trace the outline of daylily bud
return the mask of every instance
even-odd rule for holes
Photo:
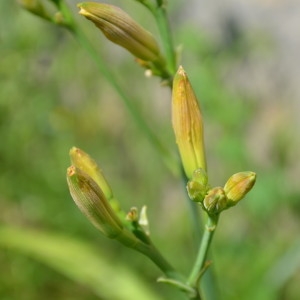
[[[95,161],[86,153],[82,150],[78,148],[74,147],[72,147],[69,153],[72,165],[73,165],[87,174],[92,178],[101,189],[107,199],[110,200],[113,196],[113,194],[111,188],[105,178],[101,170]]]
[[[25,9],[34,14],[45,19],[50,20],[51,20],[50,14],[49,16],[40,0],[19,0],[20,5]]]
[[[123,226],[121,220],[117,216],[111,207],[106,198],[104,194],[95,181],[88,175],[84,172],[79,169],[75,166],[70,166],[67,171],[67,180],[69,187],[71,195],[74,201],[83,214],[92,222],[94,226],[98,229],[106,236],[110,238],[117,238],[121,234],[123,230]]]
[[[172,123],[184,170],[188,178],[192,178],[193,171],[200,168],[206,171],[206,162],[204,145],[202,117],[199,105],[187,75],[182,67],[180,66],[174,78],[173,84],[172,101]]]
[[[187,189],[190,199],[196,202],[202,202],[206,194],[208,189],[207,184],[208,186],[208,178],[206,172],[202,169],[198,169],[193,172],[192,180],[190,180],[187,184]]]
[[[77,5],[80,9],[79,13],[94,23],[110,41],[119,45],[126,49],[135,56],[146,61],[157,61],[162,60],[157,42],[151,34],[137,23],[126,13],[116,6],[102,3],[90,2],[84,2]]]
[[[204,208],[205,208],[209,215],[210,214],[218,214],[223,210],[227,208],[227,198],[223,189],[224,188],[218,187],[214,187],[216,188],[211,189],[205,197],[203,203]]]
[[[233,175],[229,178],[224,187],[224,190],[228,199],[228,207],[235,205],[251,190],[255,183],[256,179],[256,173],[250,171],[246,171],[244,172],[240,172]]]
[[[129,212],[128,212],[126,216],[126,220],[127,220],[131,222],[137,222],[138,220],[138,211],[136,207],[132,207]]]

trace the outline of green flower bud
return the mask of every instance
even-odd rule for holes
[[[207,174],[205,170],[201,168],[197,169],[193,172],[192,180],[196,181],[197,182],[203,186],[204,187],[206,187],[208,184],[208,178]]]
[[[223,210],[227,208],[227,198],[224,190],[220,187],[215,187],[208,191],[208,193],[205,197],[203,203],[203,205],[208,214],[213,215],[218,214]]]
[[[90,2],[84,2],[77,5],[80,9],[79,13],[94,23],[103,33],[109,40],[116,44],[117,44],[126,49],[135,56],[146,61],[163,61],[160,55],[160,51],[157,43],[152,34],[143,28],[137,23],[126,13],[116,6],[102,3]]]
[[[95,161],[86,153],[82,150],[78,148],[74,147],[72,147],[69,153],[72,165],[76,166],[76,168],[80,169],[91,177],[101,189],[107,199],[109,200],[113,198],[113,193],[101,170]]]
[[[228,207],[236,205],[242,198],[244,198],[247,193],[251,190],[254,185],[256,181],[256,173],[250,171],[246,171],[244,172],[240,172],[233,175],[229,178],[224,187],[224,190],[228,199]]]
[[[126,216],[126,220],[130,221],[131,222],[138,222],[138,209],[136,207],[132,207],[129,212],[128,212]]]
[[[172,123],[184,170],[188,178],[192,178],[193,173],[196,169],[200,169],[206,170],[206,162],[204,145],[202,117],[199,105],[187,75],[181,66],[180,66],[174,78],[172,96]]]
[[[202,169],[198,169],[193,172],[192,180],[190,180],[187,184],[187,189],[190,199],[196,202],[202,202],[206,194],[208,189],[207,184],[208,186],[208,178],[206,172]]]
[[[45,19],[50,20],[51,20],[51,18],[49,14],[46,11],[43,5],[40,0],[18,0],[19,4],[25,9],[34,14]]]
[[[110,238],[116,238],[122,233],[123,229],[123,225],[121,221],[117,216],[111,207],[104,194],[100,188],[94,180],[87,174],[79,169],[75,166],[70,166],[67,171],[67,180],[70,192],[73,199],[76,204],[83,214],[91,221],[94,226],[98,229],[106,236]]]

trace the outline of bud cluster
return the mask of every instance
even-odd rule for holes
[[[202,116],[197,99],[187,75],[181,66],[180,66],[174,78],[172,94],[172,119],[173,127],[184,171],[189,180],[187,184],[187,189],[190,199],[201,204],[203,208],[208,214],[215,215],[228,208],[235,205],[250,191],[254,184],[256,179],[256,174],[252,172],[242,172],[234,174],[229,178],[224,187],[218,187],[210,188],[206,171],[206,159],[205,155]]]
[[[80,210],[100,232],[109,238],[116,239],[128,247],[134,247],[141,242],[128,228],[120,217],[119,210],[115,203],[112,191],[109,185],[99,167],[93,159],[86,153],[80,149],[73,147],[70,151],[70,156],[72,164],[67,171],[67,180],[71,196]]]
[[[255,183],[256,179],[256,173],[248,171],[246,172],[240,172],[233,175],[229,178],[224,187],[218,187],[210,188],[207,184],[207,178],[206,174],[204,174],[202,169],[200,169],[195,171],[193,176],[191,180],[187,183],[187,189],[189,196],[193,201],[201,203],[202,207],[209,214],[214,215],[218,214],[222,211],[231,207],[235,205],[246,196],[247,193],[251,190]],[[197,174],[201,174],[199,173],[203,174],[197,178]]]

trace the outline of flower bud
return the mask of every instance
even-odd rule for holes
[[[19,4],[25,9],[34,14],[45,19],[50,20],[51,20],[51,18],[49,14],[46,11],[43,5],[40,0],[19,0]]]
[[[98,229],[106,236],[110,238],[116,238],[121,234],[123,230],[123,226],[121,220],[117,216],[111,207],[102,191],[95,181],[87,174],[79,169],[75,166],[70,166],[67,171],[67,180],[69,187],[71,195],[74,201],[83,214],[92,222],[94,226]]]
[[[187,75],[182,67],[180,66],[174,78],[173,84],[172,101],[172,123],[184,170],[188,178],[192,178],[194,170],[201,168],[201,169],[206,170],[206,162],[204,145],[202,117],[199,105]]]
[[[214,215],[214,214],[218,214],[223,210],[227,208],[227,198],[223,189],[224,188],[218,187],[214,187],[216,188],[211,189],[205,197],[203,203],[204,208],[205,208],[208,213]]]
[[[131,222],[138,222],[138,209],[136,207],[132,207],[129,212],[128,212],[126,216],[126,220],[130,221]]]
[[[141,210],[139,220],[138,222],[139,224],[143,229],[147,235],[150,235],[150,229],[149,222],[147,214],[147,207],[145,206],[143,206]]]
[[[86,153],[82,150],[78,148],[74,147],[72,147],[69,153],[72,165],[84,172],[92,178],[101,189],[107,199],[109,200],[113,198],[113,194],[111,188],[105,178],[101,170],[95,161]]]
[[[103,33],[109,40],[116,44],[117,44],[126,49],[135,56],[146,61],[155,61],[162,60],[157,42],[151,34],[137,23],[126,13],[116,6],[102,3],[90,2],[84,2],[77,5],[80,9],[79,13],[94,23]]]
[[[190,180],[187,184],[187,189],[190,199],[196,202],[202,202],[206,194],[208,189],[207,184],[208,186],[208,178],[206,172],[202,169],[196,169],[193,173],[192,180]]]
[[[240,172],[233,175],[229,178],[224,187],[224,190],[228,199],[228,207],[235,205],[251,190],[255,183],[256,179],[256,173],[250,171],[246,171],[244,172]]]

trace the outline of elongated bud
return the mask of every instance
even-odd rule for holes
[[[135,56],[146,61],[153,61],[162,60],[157,42],[151,34],[137,23],[126,13],[116,6],[102,3],[90,2],[84,2],[77,5],[80,9],[79,13],[94,23],[110,41],[117,44],[126,49]]]
[[[224,190],[228,199],[228,205],[229,207],[235,205],[251,190],[254,185],[256,181],[256,173],[250,171],[246,171],[244,172],[240,172],[233,175],[229,178],[224,187]]]
[[[94,226],[98,229],[106,236],[110,238],[117,238],[121,234],[123,230],[123,226],[121,220],[117,216],[111,207],[106,198],[104,194],[95,181],[88,175],[84,172],[74,166],[70,166],[67,171],[67,180],[69,187],[71,195],[74,201],[83,214],[92,222]]]
[[[106,180],[104,175],[101,170],[97,164],[87,153],[80,149],[75,147],[72,147],[69,153],[72,165],[76,166],[79,169],[84,172],[92,178],[101,189],[107,199],[109,200],[113,197],[113,193],[111,189],[111,188]]]
[[[172,101],[172,121],[176,139],[184,170],[188,178],[192,178],[192,175],[195,170],[200,168],[206,171],[206,162],[204,145],[202,117],[199,105],[187,75],[182,67],[180,66],[174,78],[173,84]]]
[[[49,14],[46,11],[43,5],[40,0],[18,0],[19,4],[25,9],[34,14],[45,19],[50,20],[51,20],[51,18]]]
[[[223,210],[227,208],[227,199],[224,189],[220,187],[216,187],[211,189],[205,197],[203,203],[204,208],[205,208],[208,213],[213,215],[218,214]]]
[[[202,169],[196,169],[193,173],[192,179],[187,183],[187,189],[190,199],[196,202],[202,202],[208,190],[208,178],[206,172]]]

